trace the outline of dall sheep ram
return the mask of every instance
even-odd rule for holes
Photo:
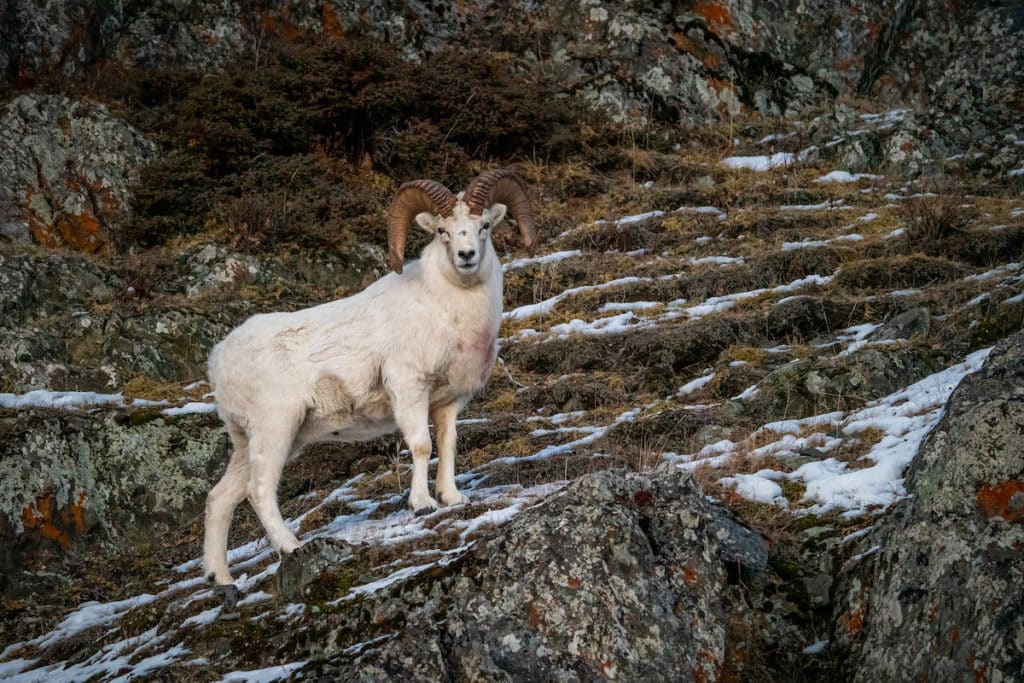
[[[248,497],[273,547],[281,553],[292,552],[301,545],[283,520],[277,502],[277,489],[285,462],[313,441],[365,441],[399,430],[413,457],[413,470],[409,506],[418,514],[429,512],[439,505],[428,490],[428,464],[432,450],[428,423],[434,423],[440,456],[435,490],[444,506],[467,502],[455,483],[456,416],[469,399],[485,385],[496,357],[498,332],[502,318],[503,271],[491,242],[491,230],[510,215],[529,249],[537,239],[530,202],[520,179],[508,168],[481,173],[458,197],[438,181],[421,179],[403,183],[394,197],[388,215],[389,274],[353,296],[295,312],[255,315],[235,329],[210,352],[209,373],[220,415],[235,447],[222,480],[209,492],[205,513],[204,575],[221,586],[233,583],[227,560],[227,539],[234,508]],[[404,255],[408,231],[413,223],[435,236],[417,260],[405,266]]]

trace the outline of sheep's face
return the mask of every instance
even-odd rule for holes
[[[484,261],[494,251],[490,248],[491,230],[504,219],[506,212],[506,205],[497,203],[486,209],[478,216],[470,215],[467,205],[461,202],[455,208],[451,216],[443,217],[426,212],[418,214],[415,219],[417,224],[423,229],[433,234],[446,248],[449,263],[460,276],[466,277],[474,275],[479,271]]]

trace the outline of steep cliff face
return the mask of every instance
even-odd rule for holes
[[[263,42],[272,35],[295,38],[312,33],[339,40],[358,34],[391,44],[411,59],[454,45],[485,45],[518,56],[526,66],[559,74],[566,90],[622,121],[636,122],[656,118],[689,124],[756,113],[762,115],[795,114],[808,104],[817,104],[839,96],[873,96],[930,107],[938,114],[1003,126],[1011,123],[1010,114],[1020,109],[1021,10],[1000,2],[960,3],[924,3],[917,0],[879,0],[872,2],[705,0],[671,3],[598,2],[514,3],[468,2],[450,6],[415,2],[255,2],[127,3],[43,2],[8,0],[1,16],[5,37],[0,59],[7,82],[18,83],[79,73],[92,64],[108,61],[134,67],[181,65],[207,70],[244,53],[258,55]],[[982,115],[968,112],[984,102]]]

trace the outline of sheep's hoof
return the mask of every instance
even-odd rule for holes
[[[236,585],[232,584],[221,584],[213,587],[213,595],[222,596],[224,601],[222,614],[234,610],[239,600],[240,592]]]
[[[428,506],[418,509],[414,511],[414,516],[419,517],[425,516],[433,513],[437,511],[437,508]]]
[[[457,492],[451,495],[441,494],[440,499],[448,507],[465,504],[469,504],[470,500],[466,495],[460,492]]]

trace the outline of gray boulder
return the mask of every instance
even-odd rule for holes
[[[454,572],[374,606],[371,612],[383,620],[394,611],[405,623],[397,637],[366,647],[332,653],[329,644],[337,638],[321,633],[322,659],[308,666],[302,675],[319,680],[590,680],[608,678],[627,680],[718,680],[727,660],[727,631],[736,610],[730,607],[729,572],[736,568],[754,575],[767,568],[767,551],[759,535],[727,519],[723,511],[707,503],[688,474],[666,467],[648,475],[606,471],[582,478],[543,505],[523,513],[456,563]],[[310,556],[302,559],[314,575],[322,563]],[[289,576],[301,573],[292,566]]]
[[[4,483],[0,498],[0,542],[5,547],[0,566],[9,579],[12,572],[29,567],[46,568],[85,546],[140,538],[155,531],[177,528],[183,518],[199,511],[212,482],[222,473],[228,450],[228,437],[214,414],[165,417],[157,410],[78,412],[38,409],[0,411],[0,478]]]
[[[838,584],[834,646],[848,657],[858,682],[926,677],[930,680],[1016,680],[1024,671],[1024,536],[1024,334],[1019,333],[997,345],[982,370],[966,378],[951,396],[944,418],[930,435],[908,473],[906,486],[910,496],[882,521],[848,562]]]

